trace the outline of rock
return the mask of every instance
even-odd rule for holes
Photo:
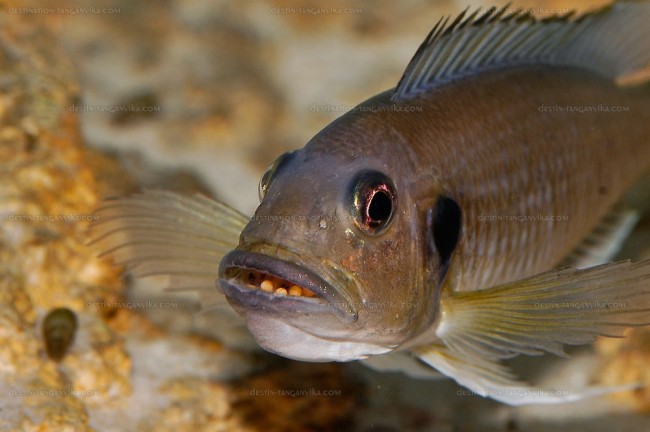
[[[52,34],[24,16],[12,16],[9,21],[3,12],[0,34],[0,54],[3,66],[0,76],[0,159],[4,162],[0,167],[2,213],[0,221],[0,255],[2,282],[0,311],[1,375],[2,388],[11,390],[0,395],[3,412],[2,430],[90,430],[86,404],[103,404],[116,397],[122,397],[132,392],[129,380],[131,364],[120,337],[96,315],[87,311],[86,304],[90,302],[113,302],[122,296],[124,288],[119,278],[119,270],[104,262],[98,261],[86,246],[85,233],[92,218],[92,209],[110,186],[97,183],[90,160],[104,158],[85,149],[79,133],[77,116],[68,109],[78,97],[79,88],[73,69],[64,52],[51,42]],[[80,317],[81,325],[77,339],[60,365],[46,357],[40,324],[46,313],[57,307],[69,307]]]
[[[301,431],[317,431],[350,430],[354,423],[354,416],[359,407],[360,396],[364,387],[361,382],[342,372],[341,366],[333,364],[314,364],[289,361],[282,361],[278,367],[252,376],[233,385],[235,397],[233,403],[233,409],[246,425],[253,427],[257,430],[296,432]]]
[[[119,268],[95,256],[95,251],[86,244],[89,225],[96,220],[93,210],[104,196],[128,193],[141,184],[165,178],[177,188],[200,189],[200,183],[190,176],[174,174],[139,162],[140,173],[132,177],[118,165],[119,159],[86,147],[80,133],[78,105],[80,87],[66,52],[55,44],[52,32],[59,17],[18,14],[8,21],[3,13],[0,34],[0,106],[1,210],[0,217],[0,346],[0,410],[0,430],[127,430],[132,428],[160,430],[216,430],[239,431],[258,430],[259,423],[267,418],[248,419],[242,407],[261,407],[262,398],[248,401],[240,386],[228,383],[263,367],[269,360],[255,360],[256,355],[230,350],[217,341],[189,334],[188,318],[196,312],[181,299],[165,298],[130,299]],[[78,318],[78,329],[69,349],[59,360],[46,356],[41,324],[47,312],[60,307],[71,309]],[[353,391],[344,397],[315,404],[307,397],[297,407],[273,411],[302,413],[307,406],[317,411],[316,417],[293,420],[291,426],[301,431],[306,423],[327,426],[337,419],[351,417]],[[124,114],[113,118],[115,127],[124,128],[150,120],[150,116]],[[338,368],[299,373],[304,378],[339,380]],[[265,385],[278,387],[286,375],[273,373],[265,378]],[[155,99],[142,98],[128,102],[135,106],[155,105]],[[149,315],[161,324],[153,325]],[[273,424],[282,424],[276,416]],[[333,417],[326,413],[338,411]]]
[[[623,339],[601,339],[597,345],[598,352],[603,364],[598,377],[602,384],[612,386],[624,383],[638,383],[641,387],[633,391],[621,392],[611,397],[616,400],[639,411],[650,413],[650,369],[648,365],[650,361],[650,329],[635,329],[626,331],[627,337]]]

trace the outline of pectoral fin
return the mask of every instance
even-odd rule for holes
[[[413,378],[420,379],[430,379],[437,380],[445,377],[444,375],[429,367],[408,351],[397,351],[384,354],[372,356],[360,361],[361,363],[370,368],[382,372],[401,372]]]
[[[168,290],[189,290],[198,292],[204,309],[223,308],[224,312],[230,312],[233,317],[237,317],[215,286],[219,263],[223,255],[237,246],[241,232],[248,221],[247,217],[224,204],[200,195],[189,197],[162,191],[147,191],[139,195],[106,200],[96,211],[99,221],[92,227],[90,244],[97,248],[103,256],[110,256],[118,265],[125,265],[135,276],[164,275],[170,276]]]
[[[478,395],[491,398],[506,404],[516,406],[535,404],[554,404],[572,402],[615,392],[635,389],[640,386],[636,384],[625,385],[614,387],[594,387],[576,391],[567,389],[548,389],[531,386],[524,382],[517,380],[509,369],[496,361],[482,359],[480,356],[466,357],[445,346],[437,346],[419,347],[413,351],[425,362],[451,378],[469,390],[468,394]]]
[[[563,344],[576,345],[593,343],[597,336],[621,337],[626,328],[650,324],[650,260],[637,263],[623,262],[607,264],[582,270],[568,269],[553,271],[486,290],[471,292],[444,293],[441,300],[441,319],[436,334],[445,347],[427,347],[414,350],[423,360],[473,390],[494,397],[492,391],[513,390],[528,388],[511,376],[497,361],[522,354],[539,355],[545,351],[564,356]],[[509,404],[565,402],[621,389],[590,389],[571,396],[554,395],[527,399],[495,397]]]

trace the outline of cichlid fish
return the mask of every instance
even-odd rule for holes
[[[168,274],[175,289],[198,289],[211,305],[231,305],[264,350],[303,361],[348,361],[394,355],[418,359],[475,392],[512,405],[565,402],[614,390],[595,388],[560,394],[534,392],[499,362],[518,355],[563,354],[563,345],[591,344],[597,336],[621,337],[626,328],[650,324],[650,261],[592,264],[612,259],[612,243],[629,232],[635,217],[629,212],[608,216],[628,188],[650,169],[650,86],[637,78],[650,64],[650,1],[622,1],[575,19],[569,15],[539,20],[524,12],[507,13],[507,8],[461,14],[454,21],[440,20],[419,48],[396,87],[372,97],[324,128],[302,148],[279,156],[259,183],[261,202],[252,219],[212,199],[157,192],[109,200],[100,209],[94,237],[101,250],[139,275]],[[582,244],[595,231],[601,241]]]

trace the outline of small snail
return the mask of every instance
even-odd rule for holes
[[[60,361],[66,354],[74,339],[78,324],[76,316],[74,312],[67,308],[57,308],[50,311],[46,316],[42,325],[42,329],[46,350],[49,357],[56,361]]]

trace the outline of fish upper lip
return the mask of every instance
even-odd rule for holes
[[[240,250],[234,250],[226,255],[221,261],[219,269],[219,288],[228,298],[245,305],[266,308],[270,302],[274,302],[280,307],[285,306],[289,308],[293,306],[308,308],[311,312],[333,312],[338,318],[347,323],[354,323],[359,315],[350,302],[339,291],[313,271],[301,265],[260,253]],[[321,299],[295,296],[281,296],[256,289],[251,289],[240,282],[228,277],[227,272],[235,269],[252,270],[275,276],[312,291]]]

